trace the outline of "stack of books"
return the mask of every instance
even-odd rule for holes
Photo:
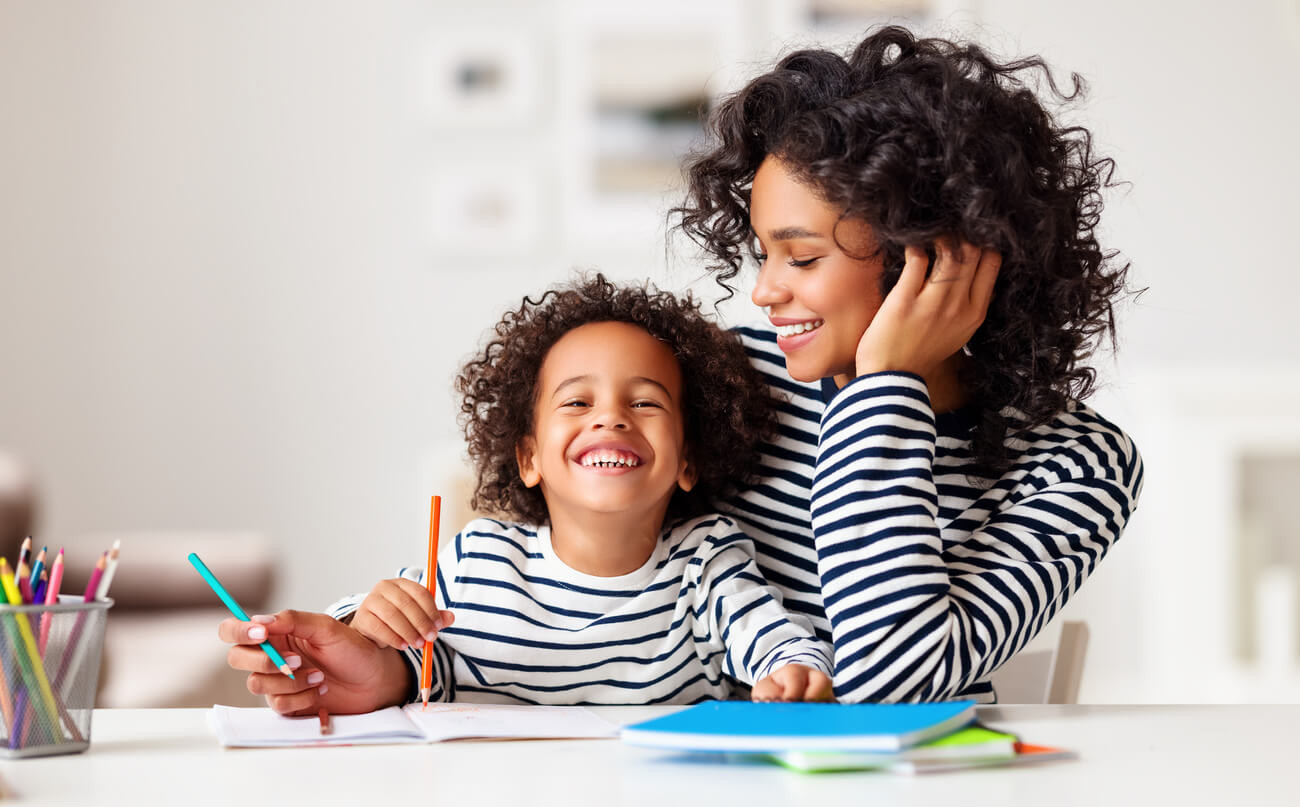
[[[684,751],[760,757],[802,772],[877,770],[904,773],[926,773],[996,765],[1010,765],[1074,758],[1074,752],[1023,743],[1014,735],[976,724],[974,701],[908,704],[761,703],[727,701],[703,703],[670,715],[625,727],[620,736],[629,745]]]

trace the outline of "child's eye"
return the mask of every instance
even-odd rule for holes
[[[566,401],[561,404],[561,408],[568,407],[585,407],[589,405],[586,401],[579,399]]]
[[[761,265],[763,263],[767,261],[768,255],[764,253],[757,251],[753,251],[752,255],[755,262]]]
[[[637,401],[632,404],[633,408],[662,408],[661,404],[655,401],[647,400],[640,401]]]
[[[814,257],[804,260],[798,260],[791,258],[788,262],[790,266],[798,268],[807,267],[819,259],[819,257]]]

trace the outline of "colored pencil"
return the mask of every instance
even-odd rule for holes
[[[332,726],[329,711],[323,707],[318,711],[318,716],[320,727],[320,735],[330,735],[332,732]]]
[[[17,583],[17,576],[20,569],[27,565],[30,560],[32,541],[31,537],[27,536],[21,544],[20,551],[15,567],[15,578],[14,582]]]
[[[51,567],[51,572],[44,603],[49,605],[58,603],[58,597],[61,586],[64,568],[64,552],[61,547]],[[46,649],[53,616],[48,612],[42,615],[39,646],[40,653],[44,656]]]
[[[15,653],[26,677],[30,698],[36,701],[36,695],[40,696],[41,705],[47,709],[48,725],[53,726],[59,725],[59,710],[52,690],[45,673],[36,639],[32,632],[30,623],[25,613],[19,613],[5,620],[7,629],[11,621],[16,627],[16,637],[11,633],[11,637],[15,639]],[[22,605],[22,598],[9,573],[6,559],[0,556],[0,582],[10,605]],[[21,640],[23,647],[17,646],[17,640]]]
[[[69,636],[54,684],[55,689],[59,689],[65,699],[70,693],[72,683],[77,677],[75,673],[68,679],[65,688],[63,683],[68,672],[79,670],[90,642],[81,642],[80,638],[87,618],[87,612],[78,613],[72,630]],[[83,602],[92,602],[106,564],[107,551],[96,561],[83,596]]]
[[[108,559],[106,568],[97,588],[95,599],[101,600],[106,598],[116,570],[118,562],[121,541],[119,539],[114,542],[108,554]]]
[[[36,558],[30,572],[30,584],[34,587],[39,579],[40,573],[45,567],[45,560],[48,548],[43,546]]]
[[[11,736],[14,729],[14,717],[11,691],[16,691],[16,684],[11,684],[8,671],[8,660],[0,654],[0,709],[3,713],[5,724]]]
[[[39,578],[33,590],[33,604],[44,604],[49,580],[49,570],[43,567],[40,571]]]
[[[83,598],[84,602],[90,602],[95,600],[97,591],[107,563],[107,552],[101,554],[101,557],[97,560],[87,584]]]
[[[436,567],[440,513],[440,496],[434,495],[431,499],[431,507],[428,550],[428,561],[426,567],[426,588],[435,599],[436,608],[436,587],[437,571]],[[433,650],[431,642],[425,641],[422,652],[421,689],[422,709],[426,709],[432,688]]]
[[[190,562],[236,618],[246,622],[251,620],[246,613],[226,590],[199,557],[194,553],[190,553],[188,557]],[[268,641],[260,643],[261,648],[273,662],[278,669],[291,679],[295,678],[290,667],[273,645]]]

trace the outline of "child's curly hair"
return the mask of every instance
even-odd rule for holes
[[[848,219],[866,221],[878,241],[883,259],[882,294],[892,288],[901,273],[905,245],[927,245],[953,235],[1003,254],[997,287],[985,321],[968,343],[972,356],[962,377],[978,415],[972,446],[976,469],[992,475],[1009,466],[1006,436],[1045,422],[1093,389],[1096,371],[1085,364],[1100,335],[1115,333],[1113,302],[1126,291],[1127,266],[1100,248],[1096,235],[1105,188],[1112,186],[1113,161],[1094,154],[1091,134],[1082,127],[1060,125],[1044,108],[1033,91],[1038,78],[1063,102],[1082,96],[1082,80],[1075,74],[1069,95],[1058,89],[1050,70],[1037,56],[1002,64],[978,46],[916,37],[902,27],[886,27],[869,34],[848,58],[823,50],[795,51],[721,104],[709,120],[714,141],[688,163],[688,198],[673,212],[681,229],[712,256],[718,283],[727,289],[753,247],[749,205],[753,178],[762,161],[771,154]],[[1007,406],[1023,416],[1009,417]]]
[[[478,477],[470,506],[529,523],[543,523],[549,516],[539,487],[527,488],[519,477],[515,446],[531,432],[541,366],[550,348],[569,331],[592,322],[623,322],[638,326],[671,348],[681,369],[686,451],[699,475],[691,491],[677,490],[669,503],[669,520],[708,512],[716,501],[753,477],[758,465],[760,445],[774,433],[775,419],[770,390],[750,363],[740,341],[704,317],[691,295],[680,298],[649,286],[618,286],[599,274],[591,279],[546,291],[536,300],[526,296],[517,310],[508,311],[492,330],[493,336],[480,353],[463,366],[454,383],[462,398],[459,418]]]

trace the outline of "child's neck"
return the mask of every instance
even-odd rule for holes
[[[574,512],[559,508],[552,509],[550,515],[552,548],[561,561],[578,572],[599,577],[616,577],[639,570],[651,557],[658,542],[666,512],[666,503],[650,512],[599,513],[588,511]]]

